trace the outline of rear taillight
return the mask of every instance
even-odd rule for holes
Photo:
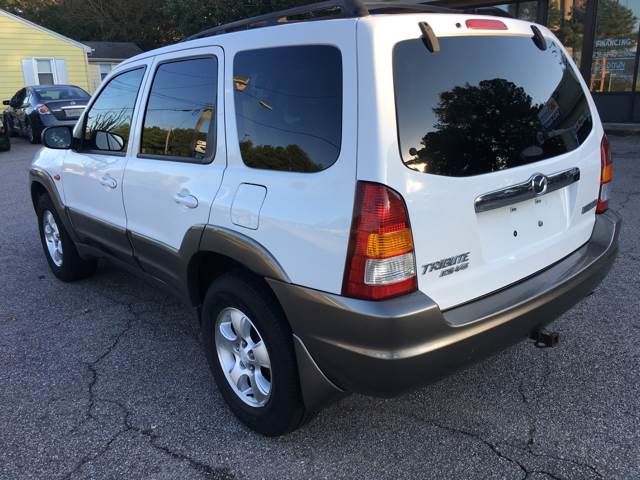
[[[37,109],[38,113],[43,114],[49,114],[51,113],[47,105],[43,104],[41,104],[37,106]]]
[[[493,30],[508,30],[507,25],[503,22],[498,20],[480,19],[470,19],[465,22],[466,26],[470,29]]]
[[[399,194],[383,185],[366,182],[358,182],[349,246],[345,270],[342,292],[343,296],[372,300],[380,300],[411,293],[417,289],[417,282],[413,239],[406,205]]]
[[[613,169],[611,151],[608,139],[605,133],[602,139],[601,146],[601,165],[600,188],[598,201],[596,209],[596,213],[604,213],[608,208],[611,182],[613,177]]]

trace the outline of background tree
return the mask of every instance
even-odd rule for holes
[[[240,19],[311,2],[313,0],[259,0],[249,1],[227,0],[31,0],[0,0],[0,8],[4,9],[76,40],[113,41],[133,41],[144,49],[150,49],[175,42],[185,37],[207,28]]]
[[[598,0],[597,12],[596,39],[611,38],[621,38],[630,37],[634,39],[637,34],[637,19],[631,9],[621,4],[616,0]],[[575,52],[580,52],[582,47],[583,31],[583,26],[586,20],[586,2],[582,5],[574,4],[568,15],[564,18],[559,7],[560,3],[556,1],[551,1],[549,6],[548,23],[549,28],[554,32],[565,46]]]
[[[322,166],[315,163],[310,159],[306,152],[301,149],[298,145],[289,145],[285,147],[280,146],[262,145],[255,145],[249,140],[240,141],[240,147],[243,160],[248,166],[256,168],[265,168],[265,166],[274,170],[302,172],[317,172],[323,170]]]
[[[441,93],[439,103],[434,109],[437,119],[435,130],[426,134],[421,141],[423,147],[417,153],[417,163],[426,163],[426,173],[445,175],[466,176],[504,169],[526,163],[530,158],[525,156],[526,152],[543,152],[539,149],[531,148],[537,145],[536,133],[542,129],[538,115],[542,105],[532,105],[532,99],[522,88],[507,80],[497,78],[490,80],[483,80],[477,85],[456,86],[451,90]]]

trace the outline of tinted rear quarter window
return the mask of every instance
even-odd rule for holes
[[[307,46],[281,47],[238,52],[234,60],[234,92],[238,136],[243,160],[250,167],[274,170],[303,172],[315,172],[323,170],[334,164],[339,155],[342,135],[342,61],[340,51],[335,47],[319,45]]]
[[[213,57],[187,59],[161,64],[157,69],[149,95],[142,134],[141,153],[146,155],[188,160],[199,162],[211,159],[215,150],[215,108],[217,92],[217,59]]]
[[[488,173],[535,162],[574,150],[585,140],[592,128],[592,121],[587,101],[576,75],[558,45],[550,41],[547,51],[537,48],[530,37],[490,36],[446,37],[440,39],[441,52],[431,54],[420,39],[402,41],[395,46],[393,61],[399,142],[403,161],[407,167],[425,173],[460,177]]]

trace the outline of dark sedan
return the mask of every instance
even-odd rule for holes
[[[82,113],[90,98],[89,94],[79,87],[68,85],[49,85],[45,86],[32,86],[21,89],[9,100],[4,100],[3,104],[7,106],[3,115],[4,122],[10,135],[17,135],[25,137],[32,143],[39,143],[43,129],[52,126],[73,126]]]

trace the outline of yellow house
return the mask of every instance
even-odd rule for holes
[[[0,100],[9,99],[20,89],[26,86],[44,84],[72,84],[89,91],[87,54],[91,52],[91,48],[85,45],[17,16],[0,9]]]
[[[83,41],[82,43],[90,47],[91,51],[88,55],[89,89],[90,93],[95,92],[99,86],[113,68],[123,61],[143,52],[134,42]]]

